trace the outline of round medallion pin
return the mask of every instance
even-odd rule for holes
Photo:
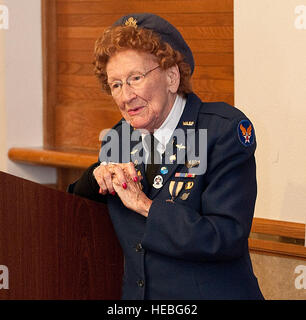
[[[154,177],[153,183],[153,187],[157,189],[161,188],[163,185],[163,177],[160,175],[158,175]]]
[[[162,175],[163,174],[164,175],[168,173],[168,171],[167,167],[163,166],[165,167],[161,167],[160,171]]]

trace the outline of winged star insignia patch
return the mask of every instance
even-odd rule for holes
[[[254,142],[254,135],[255,137],[253,126],[251,122],[249,120],[245,119],[240,121],[237,127],[238,135],[238,137],[241,143],[245,146],[251,146]]]

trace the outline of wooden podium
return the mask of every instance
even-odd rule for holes
[[[0,172],[0,265],[8,267],[8,289],[0,289],[0,299],[53,299],[120,299],[121,293],[121,283],[123,271],[123,258],[122,251],[113,229],[106,206],[80,197],[48,188],[41,185]],[[0,288],[3,281],[0,268]]]

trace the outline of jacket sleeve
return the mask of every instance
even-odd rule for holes
[[[75,182],[69,185],[67,192],[75,194],[95,201],[106,203],[106,197],[100,194],[99,193],[99,186],[94,177],[93,174],[94,169],[98,166],[99,166],[100,162],[98,162],[93,164],[88,168],[87,168],[80,178]]]
[[[202,176],[205,182],[203,190],[196,190],[201,203],[199,211],[194,210],[188,203],[184,204],[175,202],[173,203],[158,199],[154,199],[147,218],[145,234],[142,240],[142,245],[144,249],[181,259],[186,259],[194,261],[209,261],[228,260],[239,257],[244,254],[248,244],[248,238],[251,226],[257,190],[256,177],[256,170],[254,154],[256,146],[255,138],[250,146],[243,144],[240,140],[237,131],[239,120],[231,120],[220,137],[209,151],[207,172]]]

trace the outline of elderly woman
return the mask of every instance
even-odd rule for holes
[[[122,295],[123,299],[263,299],[254,275],[248,249],[248,238],[251,226],[256,196],[256,172],[254,155],[256,144],[253,126],[241,111],[224,103],[204,103],[192,92],[190,80],[194,67],[193,56],[188,46],[176,28],[162,18],[152,14],[132,14],[123,17],[105,31],[101,38],[97,40],[95,50],[95,71],[105,91],[111,94],[121,113],[123,118],[111,131],[117,133],[118,139],[103,139],[99,161],[88,168],[79,180],[69,187],[71,192],[98,201],[107,203],[113,224],[125,256],[125,268]],[[108,154],[120,146],[120,150],[115,160]],[[137,145],[132,136],[138,131],[140,139]],[[142,152],[142,157],[133,160],[132,156]],[[109,146],[104,153],[103,146]]]

